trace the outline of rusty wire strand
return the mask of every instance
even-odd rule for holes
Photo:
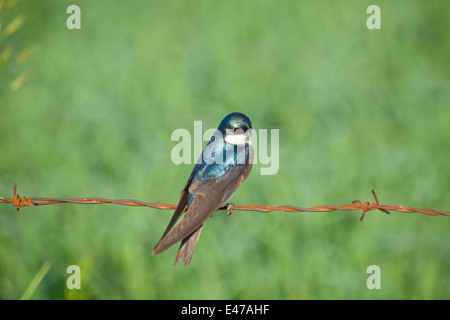
[[[363,212],[360,218],[361,223],[367,212],[377,210],[388,214],[392,211],[411,213],[421,213],[426,215],[439,216],[450,216],[450,212],[448,212],[432,209],[421,209],[398,205],[383,205],[379,204],[378,198],[374,190],[371,191],[376,201],[372,203],[356,200],[349,204],[337,206],[319,206],[307,208],[303,208],[294,206],[275,206],[277,207],[262,205],[248,205],[234,206],[236,205],[222,207],[218,210],[227,210],[229,214],[232,210],[246,211],[269,212],[279,211],[284,212],[326,212],[338,210],[343,211],[347,211],[362,210]],[[176,205],[161,203],[149,203],[141,201],[124,199],[120,200],[115,200],[99,198],[86,198],[64,199],[52,198],[19,196],[16,191],[16,185],[13,186],[13,199],[0,197],[0,203],[12,203],[18,212],[20,208],[56,204],[68,203],[83,204],[117,204],[131,206],[143,206],[165,210],[172,210],[176,208]]]

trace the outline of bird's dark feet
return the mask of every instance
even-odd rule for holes
[[[227,211],[227,215],[230,216],[232,213],[232,209],[233,211],[234,204],[230,203],[227,203],[226,206]]]

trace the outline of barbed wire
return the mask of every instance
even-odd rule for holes
[[[254,204],[255,205],[242,205],[238,206],[232,205],[219,208],[219,210],[227,210],[229,215],[233,210],[244,211],[269,212],[279,211],[284,212],[326,212],[339,210],[340,211],[348,211],[363,210],[360,219],[361,223],[368,211],[378,210],[389,215],[391,211],[410,213],[419,213],[434,216],[450,216],[450,212],[448,212],[432,209],[421,209],[399,205],[383,205],[379,203],[378,198],[374,190],[371,191],[376,202],[363,202],[356,200],[349,204],[334,206],[325,205],[307,208],[303,208],[294,206],[270,206]],[[0,203],[7,203],[11,204],[19,211],[20,208],[31,207],[55,204],[69,203],[76,204],[115,204],[131,206],[142,206],[165,210],[174,210],[176,205],[161,203],[148,203],[143,201],[122,199],[123,200],[115,200],[99,198],[84,198],[64,199],[52,198],[19,196],[16,191],[16,186],[14,183],[13,190],[13,198],[9,199],[4,197],[0,197]]]

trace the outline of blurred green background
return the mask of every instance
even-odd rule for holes
[[[444,9],[446,1],[248,1],[98,1],[0,1],[0,196],[12,198],[12,185],[17,182],[19,195],[63,198],[94,197],[176,203],[193,165],[173,165],[169,154],[176,143],[170,140],[173,130],[184,127],[192,132],[194,120],[203,120],[203,129],[216,128],[224,116],[237,110],[248,115],[256,129],[280,129],[280,167],[277,175],[260,176],[258,164],[232,200],[235,205],[252,204],[310,206],[347,204],[356,199],[373,202],[371,190],[375,188],[381,203],[450,211],[450,58],[450,11]],[[358,212],[302,213],[276,213],[234,212],[230,218],[223,211],[207,221],[189,269],[173,263],[178,245],[157,256],[150,255],[171,217],[171,211],[113,205],[58,205],[16,210],[10,204],[0,206],[0,299],[67,299],[450,299],[450,218],[418,214],[369,212],[361,225]],[[66,289],[66,268],[70,265],[81,266],[81,290]],[[81,30],[66,29],[67,7],[73,3],[81,7]],[[366,8],[373,3],[381,7],[381,30],[368,30]],[[381,290],[368,290],[366,267],[377,264],[381,269]]]

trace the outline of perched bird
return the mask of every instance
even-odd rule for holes
[[[213,215],[219,208],[228,203],[238,187],[247,177],[251,171],[253,160],[253,150],[250,139],[252,128],[250,119],[242,113],[231,113],[222,120],[218,128],[208,144],[204,149],[200,158],[197,162],[184,188],[181,192],[180,200],[170,221],[160,240],[152,252],[153,256],[169,248],[176,243],[182,241],[176,257],[175,265],[182,259],[186,268],[189,265],[205,221]],[[184,211],[185,213],[180,222],[175,224]]]

